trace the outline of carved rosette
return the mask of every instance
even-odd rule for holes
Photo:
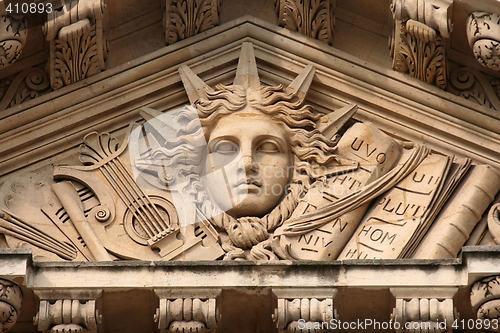
[[[62,9],[49,13],[44,28],[44,32],[50,44],[49,64],[51,85],[54,90],[94,75],[105,69],[105,59],[107,51],[107,44],[103,35],[103,27],[102,20],[105,7],[102,0],[93,0],[88,2],[76,1],[66,3]]]
[[[409,73],[411,76],[431,84],[435,84],[440,88],[445,89],[447,85],[446,69],[445,38],[449,37],[451,30],[448,19],[448,7],[441,7],[423,0],[412,1],[406,0],[394,0],[391,7],[395,21],[395,25],[392,37],[390,41],[391,55],[393,58],[392,69],[405,73]]]
[[[500,276],[490,276],[477,281],[471,286],[470,298],[473,311],[476,313],[478,319],[500,319]]]
[[[483,66],[493,70],[500,70],[500,15],[484,12],[476,11],[469,15],[467,25],[467,37],[477,61]]]
[[[276,0],[276,9],[278,13],[278,24],[290,30],[299,32],[307,36],[315,38],[331,45],[333,44],[333,33],[335,25],[334,11],[335,5],[335,0]]]
[[[27,19],[24,16],[12,14],[13,15],[2,15],[0,18],[0,31],[2,32],[0,36],[0,69],[10,66],[17,60],[21,53],[26,42],[28,25]]]
[[[0,332],[6,332],[12,328],[15,324],[18,318],[21,308],[23,295],[20,287],[15,283],[9,280],[3,279],[0,278]]]
[[[167,0],[164,13],[164,25],[166,44],[169,45],[183,39],[187,38],[214,27],[219,24],[219,12],[221,0]]]

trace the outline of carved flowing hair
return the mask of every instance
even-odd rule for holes
[[[211,217],[211,222],[217,229],[227,232],[232,244],[244,249],[268,239],[269,234],[290,217],[298,202],[299,197],[315,179],[311,171],[312,167],[325,166],[337,159],[335,153],[336,143],[324,136],[316,127],[316,123],[322,115],[313,112],[313,107],[306,104],[294,94],[288,93],[281,86],[262,86],[257,90],[237,85],[217,85],[215,89],[206,88],[206,98],[199,98],[196,102],[197,112],[190,112],[186,109],[178,113],[177,121],[184,125],[178,132],[176,141],[166,143],[165,147],[153,152],[153,157],[164,159],[166,167],[174,167],[178,175],[171,175],[189,180],[183,191],[191,196],[199,209],[205,216]],[[274,119],[277,125],[281,126],[288,134],[294,161],[294,171],[288,193],[277,207],[263,217],[243,217],[236,219],[223,212],[210,198],[201,179],[206,151],[206,144],[211,130],[222,117],[242,110],[248,105]]]

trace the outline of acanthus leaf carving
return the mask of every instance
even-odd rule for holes
[[[23,298],[23,294],[21,289],[19,285],[12,281],[0,278],[0,332],[4,333],[9,331],[15,324],[20,314]]]
[[[61,10],[55,10],[48,14],[47,21],[43,29],[50,44],[49,64],[51,85],[54,90],[94,75],[105,69],[105,60],[108,46],[103,34],[103,27],[102,20],[105,7],[102,0],[94,0],[87,2],[75,0],[65,4]]]
[[[27,19],[23,15],[17,14],[12,14],[10,15],[4,15],[0,16],[0,30],[2,33],[0,39],[0,69],[7,67],[13,64],[20,56],[27,39],[28,23]]]
[[[469,15],[467,23],[467,36],[469,44],[473,51],[475,57],[478,62],[485,67],[496,71],[500,70],[500,15],[493,13],[482,12],[476,11]]]
[[[497,90],[499,85],[497,84],[498,80],[494,79],[479,71],[468,67],[457,67],[451,71],[449,83],[447,90],[448,91],[484,106],[500,111],[500,96]]]
[[[445,50],[442,38],[436,35],[436,31],[420,22],[409,19],[405,24],[401,23],[396,23],[396,35],[393,53],[393,69],[401,72],[408,73],[412,76],[430,84],[434,84],[443,89],[447,87]]]
[[[164,27],[166,40],[166,44],[169,45],[186,38],[190,37],[214,27],[219,24],[219,9],[221,4],[221,0],[167,0],[165,5],[164,22]]]
[[[488,276],[477,281],[471,286],[470,293],[470,300],[473,312],[474,312],[479,320],[484,320],[488,322],[500,319],[500,276]],[[497,332],[500,331],[498,327],[492,329]]]
[[[37,67],[33,67],[24,70],[11,79],[5,79],[0,82],[0,95],[1,99],[0,104],[0,110],[4,110],[11,107],[33,99],[41,95],[50,91],[50,85],[49,78],[45,70]]]
[[[295,31],[322,41],[331,45],[333,44],[333,35],[335,24],[334,12],[335,6],[335,0],[306,0],[302,1],[296,0],[276,0],[276,9],[278,13],[278,24],[290,30]]]

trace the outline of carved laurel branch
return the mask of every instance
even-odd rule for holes
[[[278,12],[279,20],[279,25],[285,27],[290,30],[299,32],[303,34],[317,39],[327,43],[332,44],[333,40],[334,21],[333,10],[330,0],[276,0],[276,8]]]
[[[192,1],[182,0],[169,0],[166,7],[165,26],[166,40],[167,44],[171,44],[183,39],[190,37],[218,25],[218,10],[220,6],[220,0],[196,0]]]
[[[75,38],[66,41],[59,39],[55,40],[55,58],[54,79],[53,88],[56,89],[75,82],[98,73],[101,71],[100,66],[100,61],[98,55],[98,46],[95,25],[82,28],[83,33]]]

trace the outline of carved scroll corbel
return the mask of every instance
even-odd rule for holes
[[[336,315],[333,304],[333,300],[337,293],[337,289],[333,288],[315,288],[314,290],[302,289],[289,289],[273,288],[273,293],[278,297],[278,305],[273,316],[273,319],[280,333],[291,332],[324,332],[328,329],[327,325],[331,323],[336,319]]]
[[[500,320],[500,276],[489,276],[477,281],[471,286],[470,299],[473,311],[477,316],[477,318],[485,321]],[[496,324],[497,328],[493,331],[500,331],[500,330]]]
[[[500,15],[498,14],[476,11],[469,15],[467,23],[467,36],[469,44],[473,51],[475,57],[478,62],[485,67],[496,71],[500,70]]]
[[[166,45],[172,44],[178,41],[195,35],[218,25],[219,23],[219,12],[221,4],[221,0],[166,0],[164,12],[164,28],[166,41]]]
[[[15,283],[9,280],[0,278],[0,332],[6,332],[10,330],[15,324],[19,316],[22,304],[23,296],[21,288]]]
[[[428,83],[434,84],[443,89],[447,87],[446,67],[445,38],[449,38],[453,27],[450,22],[451,5],[444,3],[440,6],[431,1],[421,0],[393,0],[391,7],[395,24],[393,35],[390,43],[393,69],[404,73],[408,73],[412,76]]]
[[[40,305],[39,310],[34,319],[34,324],[38,326],[38,330],[44,333],[57,333],[76,332],[97,333],[98,325],[102,322],[102,317],[96,308],[96,299],[101,296],[102,291],[98,290],[88,291],[75,291],[61,292],[53,291],[47,292],[43,291],[35,291],[35,294],[40,297]]]
[[[221,289],[188,290],[190,289],[176,290],[159,289],[154,291],[160,299],[159,306],[156,311],[155,320],[158,324],[161,333],[176,332],[181,332],[216,333],[217,322],[221,319],[217,304],[216,297],[221,293]]]
[[[276,10],[278,14],[278,24],[281,26],[293,31],[296,31],[304,35],[315,38],[331,45],[333,44],[333,35],[335,24],[334,12],[336,5],[334,0],[321,0],[317,1],[305,0],[278,0],[276,3]]]
[[[458,317],[453,301],[453,297],[457,291],[457,288],[434,288],[420,289],[414,288],[410,289],[393,288],[389,289],[396,299],[396,305],[393,311],[391,318],[396,329],[396,333],[417,332],[451,332],[451,328],[454,322]]]
[[[76,0],[65,4],[60,10],[55,10],[48,14],[46,23],[43,29],[47,39],[50,43],[49,65],[51,86],[54,90],[89,77],[100,72],[105,69],[105,59],[107,51],[107,43],[104,38],[102,21],[105,8],[103,0],[80,1]]]
[[[15,14],[10,15],[4,15],[0,16],[0,31],[2,32],[0,36],[0,69],[10,66],[17,60],[21,53],[26,42],[28,27],[28,21],[23,15]]]

